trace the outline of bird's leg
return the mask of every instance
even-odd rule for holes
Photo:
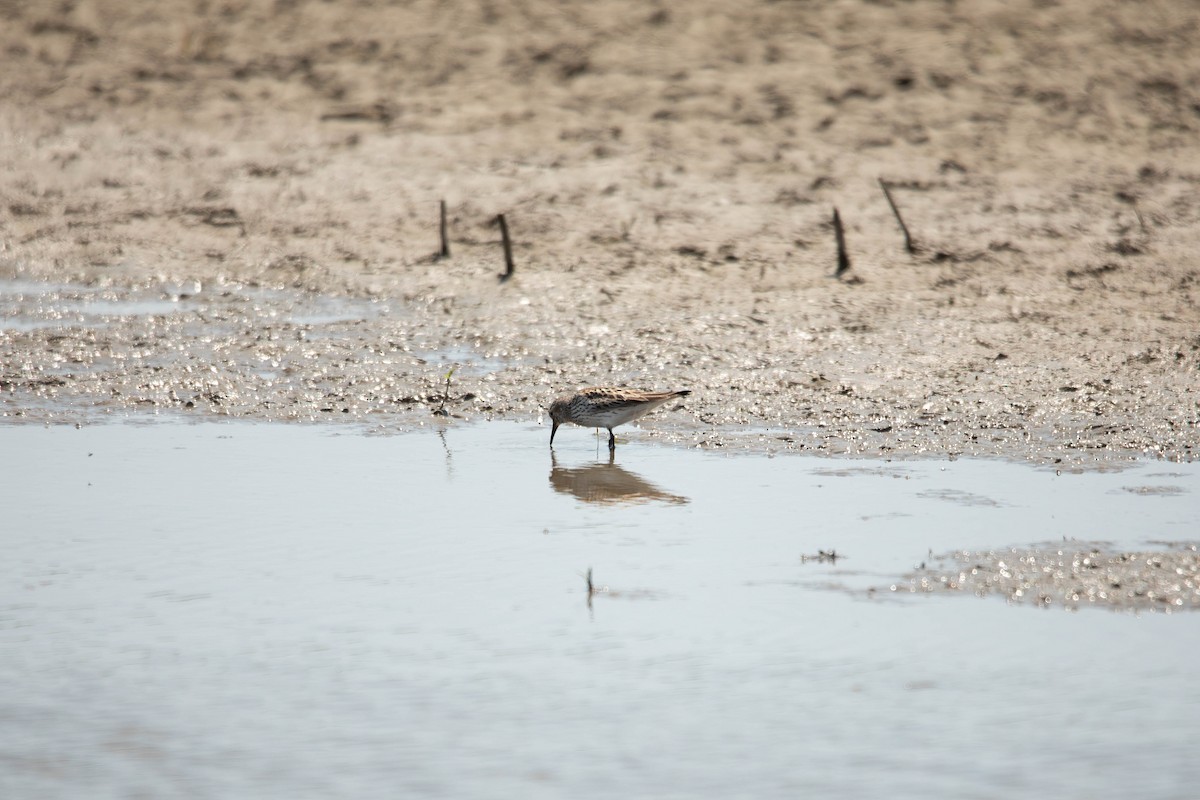
[[[615,441],[615,436],[611,428],[609,428],[609,451],[615,451],[616,442]]]

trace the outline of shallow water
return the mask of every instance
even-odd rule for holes
[[[191,312],[208,311],[205,322],[212,323],[213,308],[228,309],[234,314],[247,313],[262,321],[320,328],[341,323],[355,323],[395,312],[390,304],[374,301],[236,285],[219,285],[205,289],[197,282],[187,284],[161,283],[134,289],[117,289],[77,284],[58,284],[24,280],[0,280],[0,330],[31,330],[39,328],[103,328],[129,318],[143,319],[156,316],[183,316]]]
[[[902,796],[1191,797],[1198,779],[1200,615],[1046,611],[987,598],[898,595],[886,587],[933,552],[1081,538],[1137,549],[1162,540],[1196,539],[1199,466],[1149,462],[1123,472],[1067,474],[999,461],[896,462],[750,457],[650,446],[632,430],[612,463],[588,430],[563,429],[552,461],[545,427],[490,422],[393,436],[316,426],[157,423],[71,427],[2,426],[0,630],[0,797],[663,797]],[[600,590],[589,603],[583,575],[590,566]],[[834,565],[802,558],[821,550],[839,552]]]
[[[52,284],[23,280],[0,281],[0,333],[6,330],[27,331],[39,328],[102,327],[121,317],[136,316],[171,315],[187,307],[187,295],[166,291],[121,292],[73,284]]]

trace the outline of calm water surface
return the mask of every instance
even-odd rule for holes
[[[1011,607],[993,598],[893,595],[886,587],[933,552],[1078,538],[1143,548],[1152,540],[1195,539],[1200,521],[1200,468],[1151,462],[1127,471],[1073,475],[996,461],[884,462],[720,455],[627,442],[611,465],[588,431],[566,429],[552,462],[545,427],[491,422],[395,436],[291,425],[161,424],[0,428],[0,653],[0,798],[657,797],[1193,797],[1200,778],[1199,616]],[[823,548],[847,556],[831,566],[801,559]],[[603,591],[588,603],[583,575],[590,566]]]

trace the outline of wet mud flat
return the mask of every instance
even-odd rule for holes
[[[1179,464],[1168,493],[1148,463],[1196,459],[1200,341],[1199,7],[1178,2],[784,3],[457,3],[81,0],[0,4],[0,433],[4,448],[0,645],[0,794],[22,797],[517,797],[1068,796],[1191,797],[1200,777],[1195,751],[1200,616],[1188,612],[1193,551],[1154,543],[1194,539],[1197,465]],[[550,456],[540,407],[564,390],[592,383],[693,391],[686,402],[626,428],[612,463],[578,431]],[[837,278],[833,209],[843,223],[850,268]],[[498,214],[507,219],[515,271],[506,281]],[[1051,598],[1049,614],[1008,607],[1016,597]],[[908,248],[880,184],[885,182],[913,238]],[[802,458],[806,453],[878,457],[870,464]],[[928,578],[931,591],[870,590]],[[1059,613],[1077,603],[1131,613]],[[439,246],[444,201],[449,254]]]
[[[692,389],[688,403],[645,426],[663,439],[716,448],[878,455],[995,455],[1077,465],[1141,457],[1191,459],[1199,451],[1200,181],[1193,154],[1200,127],[1194,8],[1170,2],[1031,5],[857,4],[697,3],[667,10],[611,1],[580,8],[498,2],[483,7],[391,4],[244,4],[138,3],[9,4],[0,37],[0,279],[48,286],[17,302],[0,336],[0,394],[8,417],[57,418],[143,409],[256,419],[368,419],[389,427],[419,425],[438,405],[463,418],[535,419],[546,399],[578,385]],[[72,286],[111,298],[104,320],[75,313]],[[837,280],[833,208],[843,221],[851,268]],[[504,283],[498,214],[511,229],[515,274]],[[879,182],[885,180],[914,240],[908,249]],[[439,207],[446,202],[450,257],[440,258]],[[39,292],[66,304],[28,313]],[[333,319],[293,312],[331,306]],[[460,363],[446,397],[443,376]]]
[[[637,434],[675,443],[741,451],[908,457],[993,455],[1080,467],[1147,457],[1189,460],[1197,450],[1194,368],[1182,350],[1168,359],[1132,357],[1096,370],[1101,353],[1092,348],[1070,367],[991,358],[961,374],[921,372],[927,354],[884,365],[879,353],[929,341],[928,329],[914,317],[908,332],[811,333],[796,320],[746,320],[713,311],[685,321],[687,306],[659,313],[652,323],[639,306],[601,323],[567,310],[532,310],[542,301],[520,284],[498,288],[491,273],[471,276],[469,266],[422,268],[427,285],[414,295],[385,292],[320,291],[236,280],[50,283],[26,278],[11,263],[7,278],[0,277],[0,413],[12,421],[80,421],[143,412],[282,421],[353,421],[399,431],[427,424],[435,411],[464,422],[491,419],[538,420],[550,398],[578,384],[693,387],[687,400],[646,420]],[[1058,358],[1051,337],[1029,351],[1025,358]],[[979,324],[960,316],[957,338]]]
[[[889,588],[894,592],[942,594],[966,593],[982,597],[999,596],[1013,603],[1075,610],[1086,607],[1106,608],[1118,611],[1192,611],[1200,609],[1200,554],[1196,543],[1164,543],[1163,550],[1131,552],[1115,549],[1108,545],[1088,545],[1073,542],[1068,546],[1043,546],[983,552],[964,551],[933,557],[932,562]]]

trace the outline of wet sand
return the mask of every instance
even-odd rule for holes
[[[1093,544],[1072,542],[1031,548],[1014,548],[1001,552],[961,552],[940,556],[891,587],[890,591],[922,593],[971,593],[981,597],[998,596],[1014,603],[1026,603],[1042,607],[1061,607],[1073,610],[1091,606],[1126,611],[1150,611],[1167,612],[1200,609],[1200,557],[1196,543],[1157,543],[1165,549],[1141,552],[1118,551],[1103,543]]]
[[[1200,58],[1193,43],[1200,10],[1171,3],[813,5],[696,3],[680,9],[634,3],[437,5],[83,2],[57,7],[11,5],[0,28],[0,278],[50,285],[9,294],[15,322],[0,330],[0,407],[7,418],[76,419],[137,410],[264,419],[365,419],[396,430],[424,422],[443,400],[445,373],[457,362],[445,409],[462,418],[532,419],[555,393],[587,383],[693,389],[683,408],[648,418],[648,434],[705,447],[877,455],[995,455],[1084,466],[1139,457],[1190,459],[1198,452],[1200,184],[1194,145],[1200,125]],[[82,291],[132,305],[95,323],[54,311]],[[844,218],[852,270],[834,280],[833,208]],[[512,227],[516,275],[504,283],[496,214]],[[887,180],[917,245],[910,255],[877,181]],[[439,200],[448,202],[451,257],[437,260]],[[141,312],[146,302],[174,304],[170,312]]]

